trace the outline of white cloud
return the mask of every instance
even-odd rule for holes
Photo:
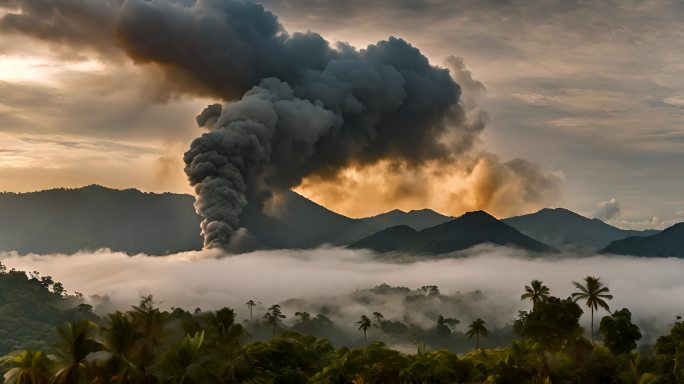
[[[594,217],[605,221],[610,220],[615,218],[621,214],[621,210],[619,201],[614,198],[609,200],[601,202],[597,204],[597,209],[593,215]]]
[[[588,275],[600,277],[615,297],[610,303],[612,309],[627,307],[633,312],[636,322],[652,335],[667,330],[676,316],[683,314],[681,308],[671,303],[684,300],[684,260],[671,258],[638,258],[608,255],[585,257],[568,255],[531,258],[523,251],[484,246],[460,254],[464,258],[420,259],[406,263],[383,262],[373,258],[369,253],[342,249],[322,249],[306,251],[263,251],[219,258],[220,253],[215,251],[188,252],[164,257],[129,256],[107,251],[77,253],[73,255],[31,256],[2,253],[0,257],[6,266],[26,270],[36,270],[63,282],[68,290],[109,297],[111,305],[122,308],[137,302],[141,294],[151,293],[167,307],[178,306],[189,308],[213,309],[228,306],[235,308],[244,319],[249,314],[243,303],[251,298],[267,305],[293,298],[304,299],[311,303],[334,304],[344,316],[338,320],[343,325],[350,323],[361,314],[379,310],[390,317],[401,318],[403,307],[393,301],[368,308],[347,301],[348,295],[358,289],[368,288],[384,283],[415,288],[428,284],[437,284],[445,294],[465,293],[480,290],[485,297],[462,306],[444,307],[439,310],[463,320],[481,317],[492,325],[500,326],[516,317],[518,310],[527,308],[527,304],[520,301],[521,290],[532,279],[540,279],[551,288],[551,294],[566,298],[573,290],[572,281],[579,281]],[[296,308],[283,306],[289,320]],[[587,326],[589,316],[584,316],[582,321]],[[599,310],[598,317],[606,314]]]

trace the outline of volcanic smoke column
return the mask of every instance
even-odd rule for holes
[[[197,124],[210,130],[193,141],[190,149],[184,154],[185,170],[190,182],[195,188],[197,196],[195,205],[197,212],[204,216],[201,226],[205,248],[226,247],[232,234],[240,227],[239,215],[252,198],[258,200],[259,192],[267,194],[269,189],[262,178],[266,173],[272,152],[272,143],[277,131],[284,133],[281,143],[286,139],[311,144],[327,132],[334,122],[334,114],[305,100],[296,99],[290,86],[275,79],[266,79],[258,86],[247,92],[242,100],[227,105],[225,109],[218,104],[208,106],[197,118]]]
[[[240,215],[248,204],[259,209],[264,200],[274,193],[299,185],[305,176],[333,177],[348,166],[373,164],[386,159],[411,166],[418,166],[428,161],[448,161],[468,150],[481,127],[465,125],[463,108],[459,105],[460,88],[452,79],[446,69],[431,66],[422,54],[403,40],[393,38],[358,51],[348,47],[328,56],[333,58],[320,70],[311,70],[309,65],[304,65],[297,76],[289,73],[289,82],[273,77],[266,78],[245,93],[241,100],[221,106],[217,104],[207,107],[197,118],[198,124],[209,131],[194,141],[184,157],[186,173],[197,194],[196,209],[203,218],[202,229],[206,248],[226,247],[231,237],[240,226]]]

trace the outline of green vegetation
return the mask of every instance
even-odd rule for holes
[[[5,354],[19,348],[44,349],[56,339],[55,327],[69,321],[82,319],[89,320],[96,319],[91,306],[84,303],[80,294],[68,295],[65,291],[62,284],[54,281],[50,276],[42,276],[37,272],[26,273],[12,269],[8,271],[5,266],[0,263],[0,319],[2,319],[0,327],[0,354]],[[32,359],[37,356],[28,356]]]
[[[431,329],[419,329],[406,314],[403,321],[392,320],[377,311],[344,325],[354,329],[362,344],[335,342],[320,335],[335,334],[340,326],[323,314],[295,311],[293,325],[283,324],[287,307],[284,303],[268,306],[264,315],[240,321],[230,307],[208,312],[197,310],[191,312],[178,308],[166,312],[157,307],[150,295],[127,311],[117,311],[102,317],[95,316],[79,295],[67,295],[60,284],[50,278],[2,268],[0,284],[3,289],[4,331],[6,335],[15,318],[27,326],[14,328],[14,339],[9,346],[7,336],[3,341],[6,354],[0,361],[5,383],[74,383],[440,383],[605,383],[670,384],[684,381],[684,322],[676,320],[669,334],[659,337],[652,349],[644,346],[635,351],[642,334],[625,307],[601,318],[599,329],[602,341],[594,343],[585,338],[579,320],[584,312],[574,299],[554,297],[542,281],[534,280],[524,288],[521,300],[531,302],[531,310],[520,312],[511,329],[515,332],[515,340],[501,336],[507,332],[490,327],[485,320],[477,318],[461,331],[459,319],[439,314]],[[589,276],[574,297],[585,301],[590,309],[607,308],[608,289],[599,279]],[[441,295],[437,286],[424,286],[416,290],[382,285],[358,294],[367,299],[369,292],[382,294],[403,292],[411,303],[440,299]],[[251,311],[260,307],[254,299],[245,303]],[[44,329],[59,322],[56,332]],[[453,351],[466,348],[466,352],[458,354]],[[486,340],[489,346],[479,345]]]

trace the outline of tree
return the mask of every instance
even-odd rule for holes
[[[367,345],[367,330],[370,329],[371,325],[372,325],[371,321],[366,315],[362,315],[360,320],[355,323],[359,324],[359,325],[358,329],[363,331],[365,344]]]
[[[425,285],[420,288],[420,291],[426,292],[427,296],[438,296],[440,295],[440,291],[437,285]]]
[[[89,363],[86,358],[88,355],[101,349],[101,345],[94,340],[94,333],[97,328],[95,323],[88,321],[77,321],[68,323],[58,329],[60,339],[55,349],[55,361],[57,371],[54,376],[52,382],[58,384],[62,383],[67,384],[77,384],[89,382]]]
[[[235,376],[236,354],[240,347],[240,339],[248,335],[242,325],[235,323],[236,314],[233,309],[225,307],[213,313],[208,313],[205,317],[208,324],[207,333],[209,340],[206,344],[208,349],[213,353],[215,357],[213,363],[216,376],[227,378],[229,382],[235,382]],[[188,347],[196,344],[197,333],[194,341],[188,340]]]
[[[136,362],[136,366],[139,371],[141,376],[149,378],[147,371],[148,367],[153,363],[156,356],[157,350],[164,340],[166,336],[166,316],[156,307],[152,296],[150,295],[141,298],[140,304],[127,313],[131,320],[136,337],[133,347],[133,355]]]
[[[539,302],[543,302],[547,300],[550,296],[548,287],[544,285],[542,281],[534,279],[530,284],[525,286],[525,293],[521,295],[521,300],[529,299],[534,305],[538,304]]]
[[[124,381],[132,381],[138,369],[136,365],[137,362],[134,355],[134,347],[136,340],[136,335],[134,327],[128,315],[119,311],[108,315],[106,323],[100,330],[100,341],[105,351],[109,352],[109,356],[106,358],[105,363],[109,376],[117,377]],[[101,373],[105,373],[103,368]]]
[[[305,324],[311,321],[311,317],[310,313],[297,311],[296,313],[295,311],[295,317],[299,317],[301,321],[302,324]]]
[[[582,330],[578,322],[583,312],[579,305],[569,298],[564,300],[554,297],[549,297],[546,301],[540,302],[529,312],[521,311],[518,318],[515,322],[514,327],[517,333],[533,341],[542,345],[547,349],[554,352],[560,351],[567,342],[573,340],[581,335]]]
[[[461,322],[455,318],[446,318],[441,315],[437,319],[437,323],[436,330],[438,335],[444,337],[449,336],[452,332],[452,328],[459,324]]]
[[[5,356],[0,359],[0,366],[9,368],[4,375],[4,384],[29,384],[48,383],[50,380],[50,361],[43,352],[26,350],[28,351],[21,351]]]
[[[475,348],[479,350],[479,343],[480,337],[488,337],[488,330],[486,327],[486,322],[478,317],[476,320],[469,325],[469,329],[466,334],[471,340],[475,335],[476,341]]]
[[[585,285],[573,281],[574,286],[580,291],[572,294],[572,297],[575,302],[579,300],[586,300],[585,304],[591,311],[591,341],[594,342],[594,311],[598,309],[599,306],[609,312],[609,307],[605,300],[610,300],[614,297],[609,294],[609,289],[601,282],[599,278],[588,276],[584,278]]]
[[[166,348],[165,351],[158,356],[157,362],[150,369],[159,381],[165,383],[205,383],[209,381],[208,360],[203,354],[204,336],[203,331],[192,336],[186,335],[183,340],[179,343]]]
[[[382,313],[375,311],[377,312],[373,312],[374,325],[379,328],[381,327],[384,320],[384,317]]]
[[[273,329],[273,337],[276,333],[277,324],[283,320],[280,319],[286,318],[286,315],[282,314],[279,304],[275,304],[268,308],[268,312],[263,316],[267,323],[271,325]]]
[[[255,301],[251,299],[244,304],[249,308],[250,314],[250,323],[253,319],[253,307],[254,307],[259,304],[261,304],[261,302],[255,302]]]
[[[627,353],[635,349],[637,345],[637,341],[641,339],[642,336],[638,326],[632,323],[632,313],[626,308],[614,312],[610,315],[603,317],[600,323],[599,333],[603,335],[604,339],[604,345],[613,353],[617,355]]]

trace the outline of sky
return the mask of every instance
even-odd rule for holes
[[[477,153],[458,165],[441,167],[427,176],[382,162],[360,169],[346,169],[333,181],[307,176],[297,190],[332,209],[351,216],[366,216],[396,207],[403,209],[432,208],[452,215],[474,208],[485,208],[500,217],[530,212],[545,206],[562,206],[625,228],[662,228],[684,219],[684,65],[684,6],[674,1],[523,1],[355,0],[343,1],[263,0],[264,7],[274,13],[287,31],[315,31],[331,42],[342,41],[359,48],[393,36],[404,38],[429,58],[431,64],[448,67],[463,90],[462,101],[467,112],[487,113],[476,141]],[[95,183],[118,188],[136,187],[142,190],[192,193],[183,170],[183,154],[202,131],[195,123],[195,116],[208,104],[224,101],[211,94],[177,92],[155,65],[133,60],[105,44],[98,34],[106,29],[93,22],[74,29],[74,36],[52,37],[8,27],[5,17],[0,32],[0,191],[30,191],[61,186],[72,187]],[[539,178],[516,179],[509,162],[520,158],[538,167]],[[16,7],[33,1],[0,0],[0,15],[33,11]],[[60,14],[35,12],[39,28],[60,22]],[[505,188],[491,187],[492,180],[498,180]],[[497,189],[490,197],[484,190]]]

